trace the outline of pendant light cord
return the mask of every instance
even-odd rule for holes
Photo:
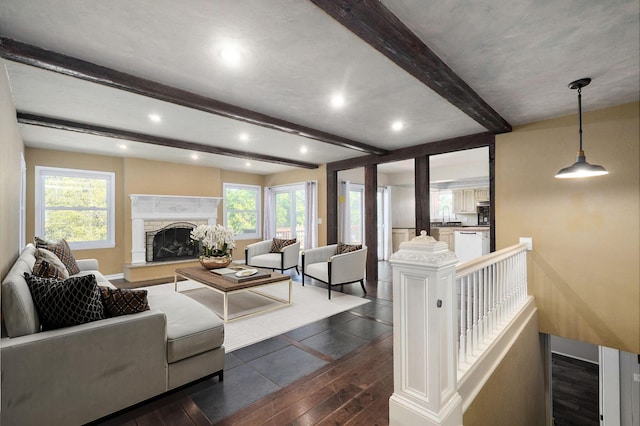
[[[584,155],[583,152],[582,130],[582,120],[581,99],[581,87],[578,87],[578,94],[579,114],[579,155]]]

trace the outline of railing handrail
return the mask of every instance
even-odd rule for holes
[[[484,256],[464,262],[463,262],[456,266],[456,280],[496,263],[524,250],[528,245],[525,243],[520,243],[494,252]]]

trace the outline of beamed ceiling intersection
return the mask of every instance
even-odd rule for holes
[[[346,28],[432,90],[494,134],[511,131],[511,125],[495,111],[404,24],[379,1],[345,0],[310,0],[317,6]],[[216,115],[311,139],[376,156],[388,156],[389,151],[361,142],[319,130],[146,79],[96,64],[0,36],[0,56],[9,60],[152,98]],[[37,115],[19,111],[17,118],[20,123],[177,148],[304,168],[317,168],[318,164],[198,143],[101,126],[91,123],[82,123]]]

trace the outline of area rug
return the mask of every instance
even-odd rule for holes
[[[287,332],[297,328],[368,303],[369,299],[354,296],[332,291],[332,297],[329,301],[326,289],[312,286],[301,286],[298,282],[293,282],[292,290],[293,294],[293,304],[274,310],[231,321],[225,324],[225,338],[224,345],[228,353],[232,351]],[[179,282],[179,291],[211,309],[215,312],[221,313],[223,306],[223,296],[193,281],[188,280]],[[275,306],[274,302],[264,297],[247,292],[229,296],[229,312],[231,316],[239,314],[252,313],[260,309]],[[280,284],[260,289],[265,293],[284,299],[288,297],[288,285]],[[155,291],[173,291],[173,283],[153,286]]]

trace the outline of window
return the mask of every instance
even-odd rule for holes
[[[36,225],[35,230],[37,235],[49,240],[66,239],[72,249],[85,249],[115,247],[115,173],[36,166]]]
[[[431,207],[430,212],[432,221],[436,220],[443,222],[453,221],[457,218],[453,210],[453,192],[449,189],[430,189],[430,205]]]
[[[261,200],[260,196],[261,190],[261,186],[223,183],[224,199],[224,226],[232,228],[236,234],[236,239],[240,240],[245,239],[254,239],[261,238],[260,219]]]

